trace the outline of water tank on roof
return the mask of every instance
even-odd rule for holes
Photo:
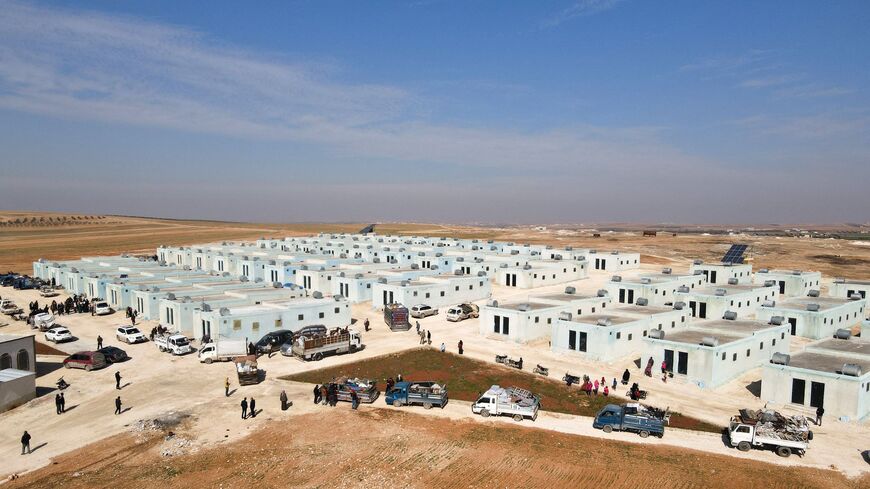
[[[484,277],[486,276],[486,272],[484,271],[479,271],[477,274],[478,277]]]
[[[820,305],[816,303],[808,303],[810,304],[806,304],[806,310],[809,311],[814,312],[818,312],[820,309]]]
[[[511,250],[510,254],[513,255],[517,255],[519,254],[519,250]]]
[[[497,300],[492,299],[487,302],[487,305],[491,307],[499,307],[499,304]]]
[[[606,289],[599,289],[597,292],[597,296],[600,297],[605,297],[609,294],[608,293]]]
[[[571,321],[572,319],[572,313],[568,312],[561,312],[559,315],[559,320],[567,321]]]
[[[642,278],[640,280],[641,285],[642,284],[651,284],[651,279],[646,277]]]
[[[378,278],[377,281],[379,283],[385,284],[387,283],[387,279],[382,277],[380,278]]]
[[[204,312],[210,312],[211,310],[211,309],[210,305],[204,302],[202,304],[201,302],[199,309]]]
[[[851,332],[849,329],[845,329],[841,328],[842,329],[837,329],[837,330],[834,335],[834,338],[844,340],[849,340],[851,337]]]
[[[220,307],[219,314],[222,316],[226,316],[230,314],[230,310],[228,308],[224,307],[222,307],[221,309]]]
[[[820,295],[820,294],[819,290],[811,289],[813,290],[809,290],[807,296],[810,297],[819,297]]]
[[[337,302],[344,300],[344,296],[339,294],[333,296],[333,299]]]
[[[726,311],[723,315],[723,319],[728,320],[736,320],[737,318],[737,313],[733,311]]]
[[[738,279],[733,277],[731,278],[729,278],[727,282],[730,285],[738,285]]]
[[[618,275],[613,275],[611,279],[612,282],[620,282],[622,281],[622,277]]]
[[[635,305],[640,306],[647,306],[648,304],[648,299],[644,298],[639,298],[635,300]]]
[[[716,290],[715,288],[714,294],[717,296],[723,296],[727,295],[727,289],[721,288],[717,288]]]
[[[649,331],[648,337],[654,339],[664,339],[665,337],[665,331],[657,329],[652,329],[654,330]]]
[[[694,265],[699,265],[703,264],[703,260],[698,259],[696,259],[692,261]]]
[[[567,294],[572,295],[576,293],[576,288],[572,286],[567,286],[565,289],[565,294]]]
[[[464,275],[464,271],[462,269],[458,269],[454,271],[454,275],[458,276],[462,276]]]
[[[770,363],[779,365],[783,365],[788,366],[790,363],[790,355],[784,353],[776,352],[771,356]]]
[[[662,269],[662,274],[666,274],[668,275],[672,274],[672,268],[667,267]]]
[[[845,363],[842,367],[840,373],[847,376],[858,377],[862,376],[862,370],[861,366],[857,364]]]
[[[860,300],[864,298],[858,293],[854,293],[849,296],[850,301],[851,300]]]
[[[673,304],[673,308],[676,310],[681,310],[685,308],[685,302],[681,301],[678,301]]]
[[[319,291],[315,291],[312,293],[312,297],[315,299],[322,299],[323,297],[322,293]]]
[[[716,337],[710,336],[707,336],[703,337],[700,344],[703,346],[711,347],[715,347],[719,345],[719,339]]]
[[[687,293],[691,290],[690,289],[689,287],[685,285],[682,285],[678,287],[677,292],[683,293]]]
[[[764,268],[759,270],[758,271],[757,273],[769,273],[769,269]]]
[[[374,257],[372,261],[374,263],[380,263],[381,261],[379,257]]]
[[[166,299],[169,300],[176,300],[176,298],[175,294],[170,292],[170,293],[167,294]]]
[[[776,306],[776,302],[774,301],[765,301],[762,303],[762,307],[771,307],[771,308]]]
[[[522,303],[517,306],[517,308],[519,311],[526,312],[530,310],[530,305],[526,303]]]
[[[610,318],[599,318],[597,321],[597,325],[602,326],[611,326],[612,323]]]
[[[778,326],[783,324],[785,320],[786,319],[782,316],[772,316],[769,320],[769,324]]]

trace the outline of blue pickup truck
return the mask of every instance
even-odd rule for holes
[[[448,394],[446,385],[430,381],[418,382],[403,381],[395,384],[389,391],[385,393],[385,401],[388,405],[392,405],[398,407],[406,405],[421,405],[426,409],[430,409],[434,406],[443,408],[448,403]]]
[[[665,426],[669,419],[669,412],[647,407],[636,403],[629,403],[622,406],[614,405],[608,405],[601,409],[593,421],[593,427],[608,433],[614,430],[621,431],[630,431],[638,433],[644,439],[651,434],[662,437],[664,433]]]

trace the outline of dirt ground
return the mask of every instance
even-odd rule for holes
[[[320,370],[310,371],[281,378],[288,380],[314,384],[328,382],[332,379],[342,377],[371,379],[377,381],[379,390],[384,388],[385,379],[395,376],[398,371],[407,379],[424,379],[447,384],[450,398],[473,402],[492,385],[514,386],[526,389],[540,396],[542,405],[549,411],[581,416],[594,417],[605,405],[622,401],[622,397],[603,395],[603,386],[600,394],[591,396],[583,394],[578,385],[568,387],[558,380],[558,374],[553,378],[547,378],[526,372],[533,366],[525,363],[525,372],[451,353],[444,353],[432,348],[419,348]],[[722,427],[675,413],[670,417],[670,426],[717,433],[721,433]],[[619,384],[617,390],[624,393],[627,389]],[[611,384],[612,378],[606,382]]]
[[[22,476],[6,485],[11,488],[176,487],[402,487],[519,487],[526,488],[581,487],[635,488],[639,487],[720,488],[851,488],[868,487],[870,476],[851,480],[833,471],[802,468],[777,468],[751,460],[736,460],[673,447],[643,447],[626,443],[605,441],[519,427],[429,419],[408,411],[365,409],[354,413],[344,404],[325,413],[300,415],[287,421],[272,420],[242,439],[175,456],[160,455],[173,440],[185,436],[184,430],[173,428],[173,436],[167,440],[168,429],[143,435],[120,435],[58,457],[52,465]]]

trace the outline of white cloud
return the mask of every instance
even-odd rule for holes
[[[555,27],[567,21],[577,18],[596,14],[614,8],[625,0],[576,0],[572,5],[540,23],[540,28],[548,28]]]

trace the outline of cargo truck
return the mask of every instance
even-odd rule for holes
[[[809,442],[813,437],[813,433],[809,429],[808,422],[804,416],[786,416],[771,410],[764,410],[756,411],[741,409],[739,415],[731,417],[727,432],[730,445],[741,451],[748,451],[753,448],[774,450],[780,457],[789,457],[793,452],[802,455],[808,450]]]
[[[215,340],[205,344],[199,349],[198,354],[199,362],[209,364],[216,361],[229,361],[236,357],[246,356],[247,352],[247,340],[238,340],[222,339],[216,338]]]
[[[318,361],[327,355],[354,352],[362,347],[361,338],[360,334],[354,330],[338,328],[332,331],[326,336],[300,336],[293,341],[292,350],[293,355],[305,360],[313,360]]]
[[[665,426],[668,422],[670,415],[668,410],[663,411],[636,403],[628,403],[621,406],[610,404],[601,409],[594,419],[593,427],[609,433],[615,430],[620,431],[629,431],[638,433],[640,437],[645,438],[652,434],[660,437],[664,435]]]
[[[385,395],[386,404],[398,407],[409,405],[421,405],[426,409],[430,409],[434,406],[444,408],[448,401],[448,395],[447,386],[433,381],[415,382],[402,381],[395,384]]]
[[[515,421],[519,422],[526,418],[536,420],[540,404],[540,398],[529,391],[516,387],[503,388],[497,385],[493,385],[476,401],[472,405],[472,412],[486,418],[492,415],[500,416],[504,415],[513,417]]]

